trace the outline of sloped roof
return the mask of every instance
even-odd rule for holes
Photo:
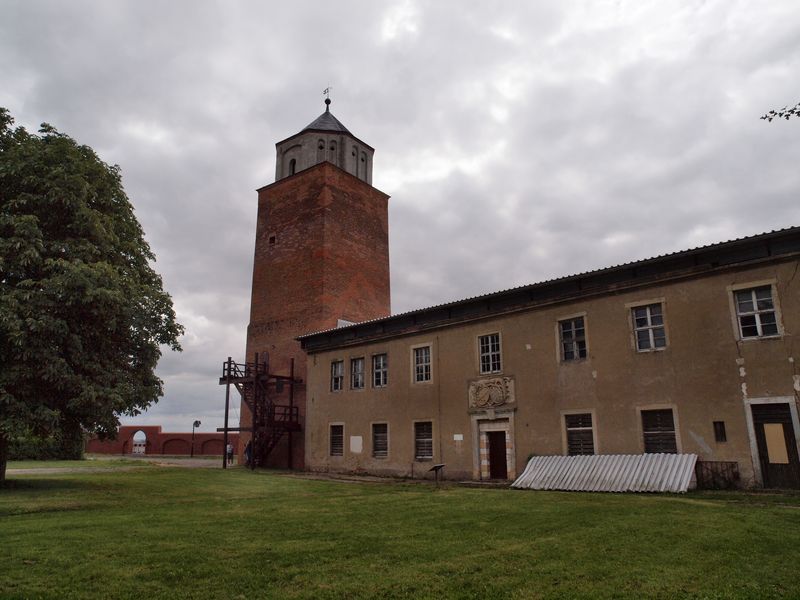
[[[307,333],[296,337],[307,350],[354,343],[361,339],[397,335],[423,327],[440,326],[482,316],[490,316],[525,306],[533,306],[544,301],[565,300],[613,289],[629,284],[642,284],[651,282],[673,274],[694,274],[723,267],[800,253],[800,225],[661,255],[646,259],[534,283],[369,320],[342,327]]]
[[[350,131],[331,113],[326,106],[326,111],[304,128],[302,129],[300,133],[307,131],[326,131],[346,133],[352,135]]]

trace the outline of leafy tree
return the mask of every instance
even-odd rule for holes
[[[4,480],[9,439],[24,436],[58,436],[78,447],[85,431],[114,436],[120,415],[137,415],[162,395],[162,382],[154,373],[163,345],[178,351],[183,328],[176,321],[170,296],[163,290],[161,278],[150,265],[155,260],[122,186],[119,168],[103,163],[91,149],[44,123],[38,136],[16,126],[8,111],[0,107],[0,485]]]
[[[785,118],[787,121],[791,116],[800,117],[800,102],[798,104],[792,107],[786,106],[778,110],[771,110],[760,118],[771,122],[775,118]]]

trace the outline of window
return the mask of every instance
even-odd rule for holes
[[[716,442],[727,442],[726,432],[725,421],[714,421],[713,424],[715,439]]]
[[[352,389],[363,389],[365,380],[364,375],[364,370],[365,362],[363,357],[350,359],[350,385]]]
[[[765,285],[754,288],[736,291],[734,293],[737,317],[741,339],[774,336],[779,334],[775,310],[772,295],[772,289],[770,285]]]
[[[644,440],[644,449],[645,453],[677,453],[677,448],[673,414],[672,409],[664,409],[660,410],[644,410],[641,412]]]
[[[386,353],[373,355],[372,359],[373,375],[373,387],[384,387],[388,385],[388,358]]]
[[[384,458],[388,457],[388,425],[385,423],[377,423],[372,425],[372,455],[376,458]]]
[[[330,425],[330,456],[343,456],[344,442],[344,425],[339,424],[337,425]]]
[[[479,347],[480,373],[497,373],[501,371],[501,361],[500,338],[499,332],[487,335],[479,336]]]
[[[666,347],[666,338],[663,315],[663,308],[661,303],[656,303],[632,308],[632,313],[637,350],[641,352],[661,349]]]
[[[296,172],[296,159],[292,158],[289,163],[289,175],[294,175]]]
[[[558,322],[559,326],[561,347],[561,357],[562,361],[572,361],[586,358],[587,351],[584,320],[583,316]]]
[[[418,460],[429,460],[433,458],[433,447],[432,422],[416,422],[414,425],[415,439],[415,458]]]
[[[344,362],[340,360],[336,360],[331,363],[331,392],[337,392],[343,390],[344,368]]]
[[[565,421],[567,437],[567,447],[568,455],[591,455],[595,453],[594,449],[592,423],[592,417],[591,413],[585,413],[583,414],[573,414],[565,415]]]
[[[427,382],[431,381],[431,346],[423,346],[413,349],[414,367],[414,382]]]

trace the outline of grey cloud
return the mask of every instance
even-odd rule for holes
[[[216,380],[226,356],[242,357],[249,306],[257,188],[274,179],[274,143],[296,132],[323,111],[321,89],[333,85],[333,112],[356,135],[376,148],[374,184],[389,194],[393,309],[400,311],[800,223],[799,121],[767,124],[757,118],[770,108],[798,101],[794,77],[800,66],[800,14],[791,0],[761,6],[727,3],[486,3],[476,6],[452,2],[337,3],[108,2],[7,2],[0,28],[1,103],[26,127],[46,120],[122,167],[125,186],[158,259],[157,265],[187,327],[183,354],[165,354],[158,369],[166,384],[164,399],[135,421],[184,430],[198,417],[207,431],[221,425],[223,396]],[[399,15],[393,35],[383,35],[386,24]]]

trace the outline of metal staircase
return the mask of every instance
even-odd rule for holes
[[[227,436],[230,431],[252,431],[250,467],[254,468],[266,465],[268,456],[286,435],[289,439],[288,467],[292,468],[292,432],[301,430],[299,407],[294,405],[294,387],[303,381],[294,377],[294,359],[291,360],[290,372],[288,376],[270,373],[267,353],[261,355],[261,362],[257,352],[254,362],[236,363],[229,357],[223,364],[222,376],[218,384],[226,386],[225,427],[217,430],[225,433],[224,443],[227,448]],[[231,384],[238,391],[244,404],[248,407],[251,415],[251,427],[243,427],[229,428],[228,423]],[[273,398],[284,394],[288,386],[288,404],[276,404]]]

